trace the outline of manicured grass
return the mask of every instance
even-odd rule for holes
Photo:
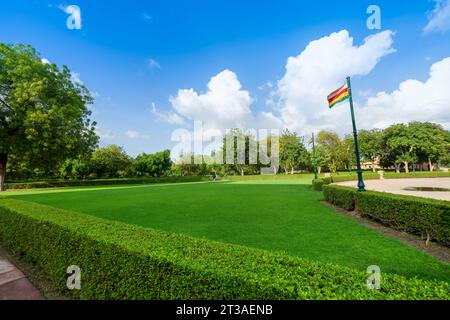
[[[379,265],[382,271],[431,279],[450,280],[450,267],[434,258],[369,229],[346,217],[338,215],[331,209],[321,204],[322,194],[311,190],[311,186],[298,183],[271,183],[270,179],[260,183],[202,183],[81,189],[65,190],[61,192],[22,193],[8,194],[12,197],[127,223],[226,242],[279,251],[284,251],[289,254],[314,260],[333,263],[365,270],[370,265]]]

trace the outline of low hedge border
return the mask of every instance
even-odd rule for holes
[[[21,189],[46,188],[68,187],[83,186],[102,186],[109,185],[144,184],[164,183],[195,182],[208,181],[212,178],[208,176],[180,176],[178,177],[145,178],[125,179],[106,179],[84,180],[65,180],[43,181],[16,183],[6,183],[6,188],[10,190]]]
[[[327,185],[323,187],[323,193],[326,201],[336,206],[344,209],[348,211],[354,211],[356,202],[355,197],[357,192],[355,189],[346,187]]]
[[[397,230],[406,232],[426,237],[427,241],[435,240],[439,243],[450,246],[450,202],[410,196],[406,196],[372,191],[357,192],[355,188],[332,185],[323,187],[324,198],[329,202],[348,211],[352,211],[356,208],[359,214],[370,218]]]
[[[344,267],[313,262],[278,253],[173,234],[107,220],[14,199],[0,199],[0,241],[43,269],[58,289],[71,295],[75,298],[90,299],[264,299],[450,299],[450,291],[447,283],[414,278],[408,279],[398,275],[382,274],[381,290],[371,290],[366,287],[367,274]],[[78,265],[81,269],[81,290],[67,291],[66,286],[67,277],[66,270],[69,265]]]

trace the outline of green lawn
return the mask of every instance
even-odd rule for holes
[[[232,182],[171,184],[107,187],[101,188],[80,188],[40,191],[24,191],[5,194],[12,197],[127,223],[222,241],[266,249],[284,251],[291,255],[348,266],[364,271],[370,265],[379,265],[382,271],[433,279],[450,280],[450,267],[432,257],[384,236],[359,224],[351,219],[337,214],[331,209],[321,204],[322,193],[309,190],[310,177],[304,178],[272,181],[266,178],[260,180]]]

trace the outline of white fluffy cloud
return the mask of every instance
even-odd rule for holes
[[[276,94],[279,99],[278,105],[281,115],[281,119],[285,126],[302,134],[319,129],[327,129],[336,130],[338,126],[342,128],[342,122],[348,120],[348,108],[336,108],[331,112],[327,107],[326,97],[333,90],[344,84],[346,76],[361,76],[369,74],[379,62],[381,58],[396,51],[392,48],[393,42],[393,31],[384,31],[366,38],[361,46],[355,46],[353,39],[345,29],[341,31],[311,42],[300,55],[288,58],[284,77],[278,83]]]
[[[149,139],[149,136],[141,133],[137,131],[131,130],[130,130],[126,132],[126,136],[131,139],[142,139],[146,140]]]
[[[210,79],[208,85],[208,89],[206,93],[200,94],[192,89],[185,89],[179,90],[176,97],[171,97],[170,101],[174,109],[181,115],[191,120],[203,121],[209,125],[219,127],[229,127],[242,126],[251,113],[250,107],[252,99],[248,91],[242,90],[241,85],[235,73],[229,70],[225,70]]]
[[[165,113],[161,112],[158,111],[155,103],[152,103],[150,112],[155,115],[158,119],[164,122],[174,125],[184,126],[186,123],[185,119],[184,119],[179,115],[171,110]]]
[[[435,8],[429,16],[429,21],[424,30],[425,33],[428,33],[436,31],[442,32],[446,32],[450,30],[450,0],[435,0],[436,4]]]
[[[191,121],[202,121],[206,136],[209,133],[213,134],[219,130],[224,133],[226,129],[234,128],[251,129],[267,128],[265,129],[280,129],[282,126],[282,121],[269,112],[252,113],[251,106],[254,101],[249,92],[242,89],[242,86],[235,73],[229,70],[225,70],[211,78],[207,86],[208,90],[204,93],[198,93],[193,89],[185,89],[179,90],[177,96],[169,98],[172,106],[176,113]]]
[[[368,99],[364,107],[361,108],[360,117],[362,124],[366,127],[378,127],[383,128],[394,123],[413,121],[429,121],[443,124],[446,128],[450,128],[450,92],[449,88],[450,78],[450,56],[436,63],[431,66],[429,78],[425,83],[417,80],[407,80],[401,83],[398,89],[390,93],[382,92]]]

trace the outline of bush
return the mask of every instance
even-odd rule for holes
[[[318,191],[322,191],[323,186],[324,184],[324,180],[322,179],[314,179],[312,182],[312,186],[313,190]]]
[[[325,178],[314,179],[312,182],[312,186],[313,190],[318,191],[322,191],[323,187],[323,186],[328,185],[332,183],[331,177],[323,177]]]
[[[40,266],[59,290],[75,298],[90,299],[292,299],[450,299],[447,283],[416,279],[409,279],[396,275],[385,274],[382,279],[381,290],[369,290],[366,286],[367,274],[343,267],[309,261],[279,253],[188,237],[97,218],[90,216],[17,200],[0,199],[0,240],[30,261]],[[81,290],[68,291],[66,287],[67,276],[66,271],[69,265],[78,265],[81,269]]]
[[[169,183],[188,182],[194,182],[207,181],[211,178],[198,176],[184,177],[181,176],[177,177],[148,178],[116,179],[106,179],[84,180],[60,180],[38,181],[33,182],[11,183],[6,184],[7,189],[23,189],[44,188],[63,187],[86,186],[118,185],[135,184]]]
[[[435,240],[446,245],[450,245],[450,203],[445,201],[441,201],[416,197],[396,195],[377,192],[366,192],[356,194],[356,199],[360,213],[395,229],[427,237],[427,240]]]
[[[450,245],[450,202],[422,198],[369,191],[363,192],[357,192],[354,188],[332,185],[334,186],[325,186],[323,189],[325,199],[332,204],[344,209],[348,211],[352,211],[356,208],[360,214],[382,223],[395,229],[426,237],[428,241],[433,240],[445,245]]]
[[[324,186],[323,189],[324,196],[326,201],[334,205],[344,209],[348,211],[355,211],[355,194],[357,193],[356,189],[338,186]]]

